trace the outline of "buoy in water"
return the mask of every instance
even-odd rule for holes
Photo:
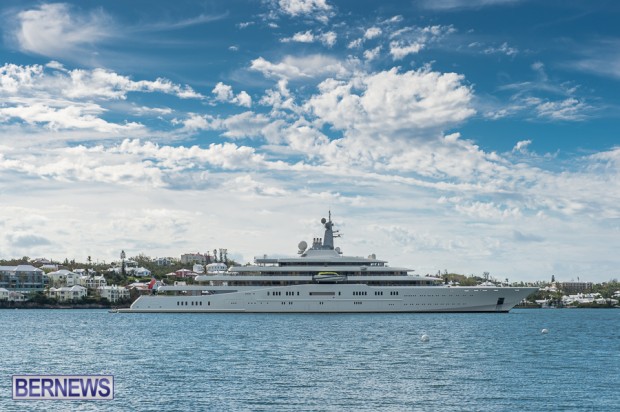
[[[544,327],[541,331],[542,334],[546,334],[548,333],[548,329],[545,328]]]
[[[426,342],[429,341],[429,336],[425,334],[423,334],[420,338],[420,339],[422,342]]]

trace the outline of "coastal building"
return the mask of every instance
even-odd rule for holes
[[[151,271],[143,267],[139,267],[134,269],[132,275],[138,277],[150,277],[151,275]]]
[[[52,272],[48,273],[44,275],[49,279],[49,285],[56,287],[68,286],[70,287],[75,285],[80,284],[80,278],[81,276],[77,273],[70,271],[66,269],[62,269]]]
[[[154,261],[154,263],[158,266],[168,266],[172,265],[173,259],[173,258],[168,257],[165,257],[161,258],[156,258]]]
[[[49,289],[47,293],[49,297],[55,298],[60,302],[66,302],[79,300],[87,295],[87,289],[80,285],[75,285],[71,287],[63,286],[65,287],[55,288],[53,287]]]
[[[559,287],[564,293],[571,294],[581,293],[591,291],[593,286],[593,282],[584,282],[578,281],[576,282],[572,281],[570,282],[563,282],[559,283]]]
[[[112,268],[111,266],[108,270],[108,274],[109,273],[121,274],[123,265],[124,263],[125,272],[126,274],[130,274],[132,273],[134,269],[138,267],[138,263],[132,260],[127,260],[123,262],[118,262],[112,263]]]
[[[80,277],[79,284],[87,289],[96,290],[99,288],[107,285],[107,281],[103,275],[95,276],[89,275],[85,275]]]
[[[22,293],[14,291],[9,290],[5,288],[0,288],[0,302],[4,301],[5,302],[22,302],[27,300],[26,296]]]
[[[113,303],[123,299],[129,299],[130,293],[128,289],[121,286],[113,285],[111,286],[103,286],[98,289],[99,294],[101,298],[106,298],[108,301]]]
[[[182,254],[181,257],[181,264],[187,265],[192,264],[201,264],[203,265],[209,263],[207,259],[207,255],[206,254],[194,253],[189,253],[187,254]]]
[[[130,284],[126,287],[130,293],[131,294],[132,293],[140,295],[151,294],[153,290],[149,289],[149,284],[142,282],[135,282]]]
[[[38,266],[39,268],[40,269],[47,273],[50,272],[59,270],[59,266],[57,264],[53,264],[49,263],[51,264],[44,264],[40,266]]]
[[[32,259],[31,262],[34,265],[42,265],[50,264],[54,263],[50,260],[46,258],[35,258],[37,259]]]
[[[578,293],[578,294],[562,296],[562,304],[565,306],[580,304],[590,304],[607,305],[605,304],[617,305],[619,300],[613,299],[604,299],[600,293]]]
[[[0,266],[0,286],[9,290],[25,292],[30,292],[41,291],[45,289],[47,279],[43,277],[44,271],[31,265],[20,265],[16,266]]]
[[[185,268],[181,269],[180,269],[172,273],[168,274],[168,276],[173,276],[179,278],[186,278],[191,277],[196,275],[195,273],[188,269],[183,269]]]

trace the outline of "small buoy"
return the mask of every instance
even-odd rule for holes
[[[548,329],[545,328],[541,330],[542,335],[543,334],[547,334],[548,333]]]
[[[426,342],[429,341],[429,336],[425,334],[423,334],[420,338],[420,339],[422,342]]]

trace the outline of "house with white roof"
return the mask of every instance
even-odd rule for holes
[[[107,286],[107,281],[103,275],[93,276],[88,275],[80,276],[79,283],[80,285],[92,290],[96,290],[101,287]]]
[[[59,302],[63,302],[79,300],[87,295],[87,289],[80,285],[75,285],[71,287],[50,288],[48,291],[48,296],[56,298]]]
[[[0,288],[0,301],[8,301],[9,299],[9,290],[5,288]]]
[[[48,272],[55,271],[59,270],[59,266],[56,264],[44,264],[38,267],[45,272]]]
[[[69,286],[73,286],[80,283],[80,274],[70,271],[66,269],[62,269],[57,271],[48,273],[46,275],[49,279],[49,284],[55,287]]]
[[[135,268],[133,271],[133,275],[139,277],[146,277],[151,276],[151,271],[143,267],[138,267],[140,268]]]

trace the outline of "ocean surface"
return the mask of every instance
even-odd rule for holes
[[[111,411],[269,411],[292,410],[315,411],[408,411],[607,411],[620,409],[620,309],[519,309],[506,314],[115,314],[100,310],[19,310],[0,310],[0,411],[34,411],[98,410]],[[110,374],[115,376],[115,399],[110,401],[12,401],[12,374]]]

